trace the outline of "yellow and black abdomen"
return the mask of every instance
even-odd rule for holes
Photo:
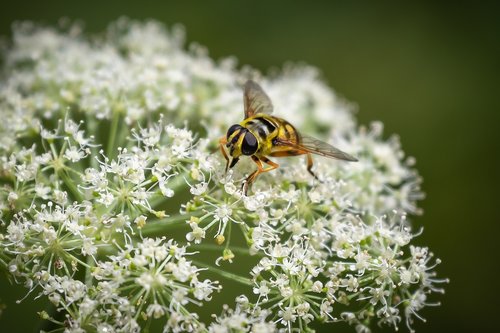
[[[287,142],[295,144],[299,144],[300,142],[300,135],[293,125],[292,125],[287,121],[283,119],[277,119],[280,121],[281,125],[278,129],[278,133],[277,138],[282,142]]]

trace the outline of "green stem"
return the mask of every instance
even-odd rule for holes
[[[120,112],[114,109],[111,125],[109,138],[106,153],[107,151],[108,158],[113,159],[115,155],[115,140],[117,135],[118,125],[120,118]]]
[[[8,266],[7,262],[6,260],[8,260],[9,260],[8,256],[4,255],[4,254],[2,251],[0,254],[0,267],[5,269],[6,271],[8,270]],[[4,258],[5,259],[6,259],[5,261]]]
[[[171,180],[169,180],[167,184],[168,188],[169,188],[175,192],[176,192],[188,186],[185,180],[189,175],[189,172],[182,172],[177,175],[172,177]],[[171,198],[166,197],[161,194],[159,195],[161,196],[151,199],[150,202],[150,206],[154,209],[159,208],[157,207],[165,202],[165,201],[170,199]]]
[[[102,255],[107,255],[114,254],[117,252],[116,247],[114,244],[106,244],[102,243],[104,244],[97,245],[97,256]]]
[[[227,234],[228,235],[225,247],[225,249],[229,248],[231,237],[231,231],[232,225],[232,221],[227,222],[229,223],[227,229],[228,229]]]
[[[63,181],[73,196],[77,201],[83,201],[83,197],[76,186],[75,185],[73,179],[70,178],[67,173],[63,170],[62,170],[57,173],[58,175]]]
[[[98,131],[97,127],[98,123],[97,124],[96,118],[90,115],[90,112],[85,112],[86,124],[87,129],[87,133],[97,133]],[[100,147],[92,147],[91,149],[92,153],[90,154],[90,158],[88,159],[89,163],[88,167],[89,166],[93,168],[98,168],[98,163],[96,158],[93,158],[98,155],[98,151],[102,148]]]
[[[152,236],[157,235],[171,229],[175,227],[185,226],[189,225],[185,222],[190,219],[190,217],[196,215],[184,214],[176,214],[178,215],[173,215],[163,219],[157,220],[151,222],[146,224],[141,230],[142,236]]]
[[[254,285],[251,279],[246,278],[223,270],[213,266],[197,261],[193,260],[192,262],[196,265],[200,267],[204,267],[208,269],[208,270],[226,278],[240,283],[248,286],[252,286]]]
[[[190,249],[197,250],[218,251],[223,251],[222,246],[213,244],[194,244],[190,246]],[[233,253],[241,255],[252,256],[254,256],[249,253],[249,248],[231,246],[229,248]],[[258,253],[254,255],[257,257],[262,257],[263,255],[262,253]]]
[[[94,266],[94,262],[92,256],[89,255],[87,258],[87,262],[86,260],[88,266],[86,267],[85,274],[85,282],[86,286],[90,287],[92,283],[92,277],[91,273],[92,269]]]
[[[56,313],[56,307],[51,303],[49,301],[44,311],[48,314],[48,318],[44,319],[41,316],[37,326],[39,328],[35,331],[39,332],[43,331],[53,325],[49,323],[53,323],[57,325],[64,326],[64,323],[57,320],[53,318]]]

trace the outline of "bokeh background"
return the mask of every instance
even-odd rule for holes
[[[139,19],[153,18],[168,24],[181,23],[186,27],[188,41],[196,41],[208,47],[213,58],[235,55],[241,65],[248,64],[265,72],[289,61],[309,63],[321,69],[324,79],[340,95],[357,104],[360,124],[378,120],[384,121],[386,134],[399,133],[405,152],[417,158],[417,167],[424,178],[423,187],[428,196],[421,204],[425,211],[424,215],[413,219],[416,228],[424,227],[424,234],[415,240],[418,245],[428,245],[443,262],[437,269],[441,276],[451,278],[440,308],[426,308],[422,313],[428,323],[416,323],[417,332],[483,332],[496,331],[499,306],[497,281],[500,262],[498,247],[499,232],[500,112],[500,6],[477,1],[433,2],[429,3],[305,1],[122,1],[82,1],[78,2],[45,0],[41,1],[1,1],[0,6],[0,35],[9,36],[12,23],[17,20],[32,20],[55,25],[62,16],[85,21],[87,32],[100,32],[113,20],[123,15]],[[0,298],[7,306],[0,320],[0,332],[33,332],[39,322],[33,314],[43,303],[26,302],[16,305],[14,301],[24,296],[25,288],[9,285],[3,274],[0,278]]]

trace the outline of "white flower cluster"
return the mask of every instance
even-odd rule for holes
[[[202,47],[194,45],[185,50],[183,31],[179,26],[169,31],[157,22],[141,23],[122,19],[111,25],[105,34],[89,40],[77,24],[54,29],[21,22],[15,28],[11,47],[2,55],[4,67],[0,93],[0,189],[0,262],[16,283],[24,283],[31,293],[45,295],[57,308],[57,314],[42,312],[41,316],[67,332],[99,331],[138,332],[148,328],[152,320],[159,322],[165,332],[308,332],[319,323],[346,321],[365,333],[373,322],[395,328],[403,321],[410,328],[421,307],[438,304],[426,301],[431,292],[443,292],[433,270],[437,263],[427,248],[412,246],[413,234],[406,215],[421,213],[416,202],[423,197],[413,159],[405,157],[396,136],[384,141],[380,122],[359,130],[349,105],[338,98],[319,78],[315,68],[287,66],[281,73],[266,77],[247,67],[239,71],[233,58],[214,62]],[[241,85],[250,76],[260,82],[273,101],[277,113],[305,132],[318,135],[360,159],[355,164],[315,157],[314,170],[319,179],[309,176],[303,158],[279,159],[280,168],[259,177],[248,196],[242,193],[242,182],[253,168],[251,161],[242,161],[225,175],[223,158],[217,151],[217,139],[244,116]],[[228,305],[209,322],[205,316],[220,311],[209,306],[215,291],[224,298],[224,280],[231,279],[244,287],[233,309]],[[234,266],[240,259],[255,263],[248,272]],[[208,278],[218,274],[220,282]]]

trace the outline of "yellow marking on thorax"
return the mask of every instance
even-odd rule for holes
[[[259,144],[259,148],[254,155],[261,156],[269,155],[273,147],[272,140],[279,135],[280,127],[282,126],[279,118],[274,117],[267,115],[262,114],[258,114],[244,120],[239,124],[249,130],[256,138]],[[271,132],[268,125],[270,125],[274,128]]]

